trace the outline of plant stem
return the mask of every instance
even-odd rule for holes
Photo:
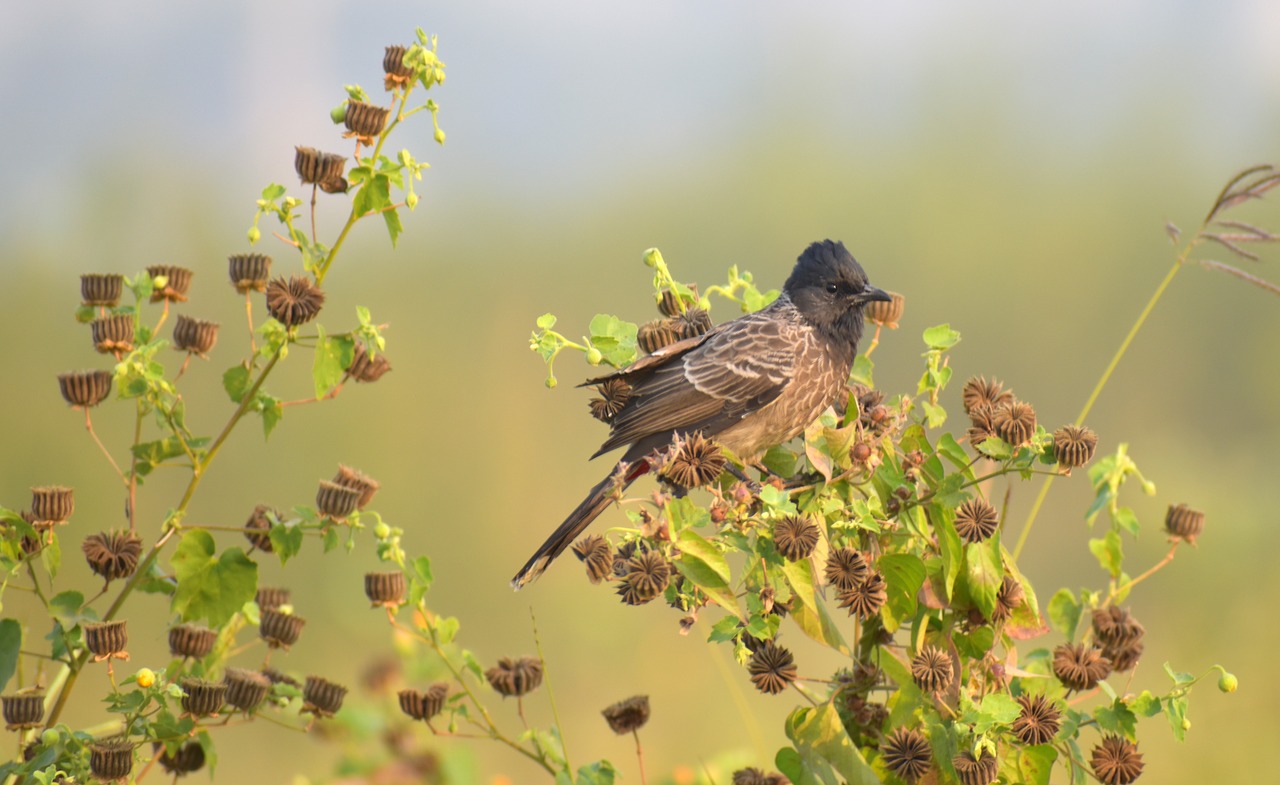
[[[1173,561],[1177,550],[1182,541],[1177,539],[1163,558],[1145,572],[1123,584],[1114,588],[1110,593],[1104,606],[1109,605],[1114,598],[1128,591],[1137,584],[1145,580]]]
[[[636,749],[641,785],[647,785],[646,772],[645,773],[643,750],[638,734],[638,729],[633,729],[632,733],[636,743]]]
[[[85,425],[86,429],[103,454],[105,456],[120,479],[122,483],[126,483],[125,476],[105,446],[97,435],[92,425],[90,411],[88,407],[84,407],[85,419]]]
[[[543,654],[533,609],[531,605],[530,612],[532,629],[535,642],[535,648],[542,663],[545,683],[556,728],[559,730],[561,750],[565,761],[566,770],[573,771],[563,732],[564,727],[560,718],[550,675],[545,658]]]

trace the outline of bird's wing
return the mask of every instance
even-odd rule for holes
[[[769,312],[756,312],[719,326],[692,346],[641,367],[650,357],[617,374],[632,384],[631,398],[611,422],[611,434],[596,455],[649,437],[679,431],[701,430],[712,436],[779,396],[795,374],[796,348],[804,339],[801,326]]]

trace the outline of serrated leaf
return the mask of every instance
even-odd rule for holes
[[[1122,544],[1118,532],[1113,529],[1108,531],[1102,538],[1090,539],[1088,543],[1090,549],[1101,567],[1109,573],[1113,578],[1117,578],[1121,574],[1123,561],[1123,553]]]
[[[536,326],[541,329],[546,330],[553,328],[557,321],[557,317],[550,313],[546,313],[536,319]]]
[[[191,530],[184,534],[171,560],[178,586],[172,600],[172,608],[187,621],[205,619],[211,627],[221,627],[246,603],[254,599],[257,586],[257,566],[238,548],[230,548],[218,556],[213,538],[207,531]]]
[[[1094,711],[1093,716],[1100,729],[1106,731],[1123,735],[1128,738],[1134,739],[1136,731],[1137,717],[1123,701],[1116,699],[1109,705],[1100,707]]]
[[[681,553],[674,563],[678,571],[710,598],[735,615],[741,617],[741,612],[736,597],[729,584],[729,568],[724,556],[715,546],[689,529],[684,529],[676,540]]]
[[[1136,537],[1140,531],[1140,525],[1136,515],[1132,509],[1128,507],[1118,507],[1112,516],[1112,521],[1115,526],[1127,532]]]
[[[420,602],[422,598],[429,589],[433,581],[433,575],[429,558],[422,555],[413,561],[407,573],[410,580],[409,599],[409,604],[415,606]]]
[[[624,321],[615,316],[607,314],[596,314],[589,324],[589,343],[602,354],[604,361],[615,367],[624,367],[634,361],[637,355],[637,345],[636,338],[638,327],[635,323]]]
[[[334,336],[326,336],[323,327],[317,323],[318,338],[314,353],[312,372],[315,395],[317,399],[323,398],[342,381],[346,368],[351,365],[354,355],[354,340],[349,336],[344,335]]]
[[[243,364],[232,367],[225,372],[222,379],[224,388],[233,403],[240,403],[250,386],[251,376],[249,368]]]
[[[302,546],[304,537],[302,527],[293,521],[292,525],[283,523],[275,523],[268,529],[268,535],[274,552],[280,559],[283,566],[288,560],[299,553]]]
[[[1065,588],[1060,588],[1051,599],[1047,610],[1050,624],[1054,630],[1065,636],[1068,641],[1073,640],[1083,608],[1071,591]]]
[[[950,348],[960,342],[960,333],[952,329],[948,323],[928,328],[923,332],[923,340],[930,349],[941,350]]]
[[[391,242],[394,248],[397,244],[398,238],[403,232],[403,228],[402,219],[397,209],[386,209],[382,214],[388,233]]]
[[[770,510],[776,513],[787,515],[795,515],[798,511],[788,492],[777,488],[772,485],[765,485],[759,493],[759,498],[766,506]]]

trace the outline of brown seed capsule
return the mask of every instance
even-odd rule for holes
[[[194,319],[183,315],[179,315],[173,329],[173,338],[175,349],[206,358],[216,343],[219,327],[218,323]]]
[[[358,470],[345,465],[340,464],[338,471],[332,481],[336,484],[359,490],[360,496],[356,505],[358,509],[363,509],[368,506],[374,496],[381,486],[378,481]]]
[[[967,438],[970,444],[976,448],[989,438],[996,435],[992,406],[984,405],[976,408],[970,412],[971,425],[967,432]]]
[[[179,776],[195,772],[204,766],[206,759],[204,749],[198,741],[192,740],[183,744],[174,752],[165,751],[159,756],[158,761],[160,765],[166,772]],[[158,751],[163,745],[156,743],[152,748]]]
[[[886,768],[899,778],[908,783],[914,783],[927,774],[931,766],[932,750],[927,738],[919,729],[900,727],[893,730],[886,739],[881,748],[883,761]]]
[[[1145,648],[1142,638],[1145,634],[1145,628],[1124,609],[1113,605],[1104,610],[1094,610],[1092,616],[1092,626],[1095,639],[1101,647],[1103,656],[1110,660],[1114,671],[1123,672],[1131,670],[1141,658]]]
[[[843,592],[852,589],[866,580],[870,572],[869,566],[865,558],[854,548],[846,546],[841,548],[832,550],[827,557],[824,572],[827,582]]]
[[[296,642],[306,621],[301,617],[276,610],[262,610],[260,614],[259,635],[268,643],[271,648],[282,648],[287,649]]]
[[[751,680],[759,691],[769,694],[778,694],[797,679],[797,671],[793,656],[790,651],[771,640],[767,642],[753,654],[748,666]]]
[[[677,435],[668,454],[667,461],[661,472],[662,476],[677,486],[686,489],[708,485],[715,481],[725,469],[726,459],[719,446],[699,433],[688,435]]]
[[[820,531],[817,525],[805,517],[788,515],[775,521],[773,529],[773,538],[775,546],[780,554],[789,561],[797,561],[810,557],[820,538]]]
[[[72,488],[60,486],[31,487],[32,495],[31,512],[37,521],[48,523],[62,523],[68,520],[75,510],[74,497],[74,492]]]
[[[170,651],[173,656],[187,658],[202,659],[212,651],[217,639],[217,631],[194,624],[183,624],[170,628],[168,638]]]
[[[290,589],[279,587],[259,587],[256,592],[255,601],[259,607],[260,611],[276,610],[289,603],[291,594]]]
[[[979,496],[965,502],[956,510],[954,523],[957,533],[965,542],[972,543],[985,541],[994,534],[999,525],[999,515],[992,506]]]
[[[509,658],[500,658],[497,665],[484,672],[486,679],[494,690],[505,697],[520,697],[539,687],[543,677],[543,668],[541,660],[536,657],[526,656],[514,660]]]
[[[288,328],[296,327],[313,319],[320,311],[325,301],[325,293],[313,284],[310,278],[305,276],[291,276],[287,281],[282,277],[274,279],[267,285],[265,295],[267,309],[271,316]]]
[[[128,314],[107,315],[91,321],[91,334],[95,348],[99,353],[108,354],[122,354],[132,351],[135,334],[135,325],[133,316]]]
[[[601,712],[612,730],[619,735],[633,732],[644,726],[650,715],[649,699],[647,695],[637,695],[610,705]]]
[[[1081,691],[1091,689],[1111,672],[1112,666],[1110,660],[1103,656],[1101,650],[1095,647],[1087,647],[1083,644],[1062,644],[1054,649],[1052,663],[1053,672],[1068,690]]]
[[[385,87],[389,91],[409,83],[413,79],[414,71],[403,63],[406,52],[406,47],[399,45],[386,46],[383,62],[383,68],[385,75]]]
[[[361,490],[344,486],[330,481],[321,481],[317,492],[316,501],[317,508],[322,515],[337,520],[344,520],[355,511],[359,500],[362,494]]]
[[[671,321],[666,319],[660,319],[648,322],[640,326],[637,333],[637,341],[640,347],[648,354],[652,354],[669,345],[673,344],[679,339],[675,328]]]
[[[373,137],[379,136],[383,132],[390,110],[367,103],[356,101],[348,101],[344,122],[350,136],[355,136],[363,143],[367,145],[373,143]]]
[[[947,651],[932,645],[925,645],[914,658],[911,665],[911,670],[914,682],[926,693],[936,693],[945,689],[950,685],[953,675],[953,665],[951,656]]]
[[[346,183],[343,178],[344,156],[339,154],[321,152],[313,148],[300,146],[295,146],[295,169],[303,184],[318,184],[328,192],[346,191]]]
[[[1168,506],[1165,521],[1165,531],[1174,538],[1180,538],[1192,545],[1196,545],[1196,540],[1203,530],[1205,514],[1201,511],[1193,509],[1184,503]]]
[[[987,751],[983,750],[980,758],[975,758],[972,752],[966,750],[952,760],[960,785],[989,785],[996,780],[998,773],[998,760]]]
[[[214,682],[199,678],[190,677],[181,679],[180,684],[184,694],[181,700],[183,711],[195,717],[203,717],[217,715],[225,702],[226,686],[223,682]]]
[[[1034,408],[1029,404],[1019,401],[1016,401],[993,408],[992,421],[998,436],[1007,443],[1015,447],[1029,443],[1036,431],[1036,416]]]
[[[86,306],[107,307],[112,308],[118,305],[122,295],[124,278],[118,274],[83,274],[81,278],[82,303]]]
[[[1095,777],[1105,785],[1128,785],[1133,782],[1141,775],[1144,765],[1142,754],[1138,752],[1136,744],[1116,735],[1106,735],[1093,750],[1091,756],[1091,764]]]
[[[1059,466],[1068,470],[1083,466],[1092,459],[1097,445],[1097,436],[1092,430],[1086,427],[1078,427],[1070,425],[1058,429],[1053,435],[1054,454]]]
[[[225,696],[226,703],[241,711],[251,712],[259,706],[269,692],[272,682],[267,676],[260,672],[237,668],[227,668],[224,674]]]
[[[865,620],[877,615],[887,600],[887,590],[886,583],[881,573],[875,570],[870,570],[866,578],[849,589],[840,591],[837,596],[839,607],[847,609],[850,615]]]
[[[867,304],[864,309],[865,318],[870,322],[891,329],[897,329],[904,309],[904,296],[894,292],[886,292],[891,296],[891,301],[873,301]]]
[[[963,407],[966,414],[971,414],[977,409],[984,407],[995,407],[1011,403],[1015,400],[1013,392],[1004,390],[1002,382],[994,379],[989,382],[985,377],[977,376],[969,379],[964,386],[962,392]]]
[[[664,556],[656,551],[644,551],[628,559],[617,590],[624,603],[631,605],[644,604],[654,599],[667,588],[671,574],[671,566]]]
[[[62,397],[75,408],[91,408],[102,402],[110,394],[113,376],[110,371],[95,370],[75,372],[59,375],[58,379]]]
[[[778,773],[767,773],[755,767],[747,767],[733,772],[731,779],[732,785],[790,785],[790,780]]]
[[[272,524],[271,517],[274,516],[276,520],[280,519],[279,513],[267,505],[259,504],[254,509],[245,524],[245,536],[254,548],[270,554],[274,549],[269,534]]]
[[[865,463],[871,458],[873,451],[870,445],[864,442],[859,442],[854,444],[850,451],[850,456],[853,461],[859,463]]]
[[[246,294],[251,291],[264,292],[268,283],[272,257],[258,253],[241,253],[228,256],[230,281],[239,294]]]
[[[375,607],[397,608],[403,602],[406,591],[406,583],[404,573],[397,571],[396,572],[366,573],[364,577],[364,589],[367,597]]]
[[[1013,733],[1023,744],[1031,746],[1050,743],[1061,727],[1061,712],[1054,703],[1043,695],[1023,695],[1016,698],[1022,710],[1012,726]]]
[[[684,311],[685,305],[680,296],[673,290],[668,288],[662,290],[657,303],[659,312],[666,317],[673,317],[677,316]]]
[[[589,406],[592,416],[604,422],[610,422],[613,418],[626,404],[630,398],[632,389],[630,384],[620,377],[611,377],[596,387],[603,397],[593,398],[589,401]]]
[[[1021,582],[1012,575],[1007,574],[1002,577],[1002,584],[997,594],[995,606],[992,615],[992,621],[999,623],[1009,618],[1012,614],[1023,602],[1025,598],[1025,593]]]
[[[398,693],[399,704],[403,713],[415,720],[427,721],[441,712],[448,696],[449,688],[447,683],[441,682],[432,685],[425,690],[404,689]]]
[[[303,689],[303,712],[313,713],[318,717],[330,717],[339,712],[348,689],[338,684],[316,676],[307,676]]]
[[[705,310],[697,306],[690,306],[682,313],[671,318],[670,322],[678,339],[686,339],[702,335],[708,332],[713,325],[709,313]]]
[[[378,381],[385,373],[392,369],[389,360],[385,353],[379,352],[376,357],[371,359],[363,343],[358,340],[355,344],[352,363],[346,370],[355,381],[363,383],[370,383]]]
[[[8,730],[25,730],[37,727],[42,723],[44,712],[44,693],[36,691],[0,696],[3,712],[3,716]]]
[[[186,302],[193,272],[189,269],[172,265],[153,265],[146,268],[149,276],[154,280],[158,278],[165,278],[164,283],[155,285],[150,297],[152,303],[166,300],[172,302]]]
[[[128,642],[126,620],[116,620],[105,622],[82,622],[82,628],[85,645],[94,656],[95,662],[113,658],[128,660],[128,655],[126,651]]]
[[[589,580],[593,583],[598,583],[612,573],[614,562],[613,552],[608,543],[601,535],[593,534],[580,539],[572,547],[574,554],[585,564]]]
[[[124,738],[113,738],[89,744],[90,754],[90,769],[94,777],[105,782],[120,781],[130,776],[133,766],[133,753],[134,745]]]

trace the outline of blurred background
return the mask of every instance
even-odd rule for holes
[[[655,317],[641,251],[657,245],[679,277],[710,286],[734,263],[776,287],[808,241],[844,239],[879,286],[906,294],[906,316],[876,351],[877,383],[890,394],[915,391],[924,327],[947,321],[962,332],[949,408],[959,415],[958,383],[978,372],[1006,380],[1051,429],[1071,420],[1173,258],[1165,221],[1192,232],[1225,179],[1243,166],[1280,159],[1280,5],[1263,0],[1201,4],[1135,0],[1074,3],[1067,11],[1012,2],[742,4],[730,2],[313,3],[5,4],[0,11],[0,129],[7,185],[0,194],[0,304],[10,336],[1,350],[9,370],[0,417],[0,505],[23,508],[34,484],[74,485],[80,510],[64,533],[65,586],[97,591],[77,548],[81,536],[123,523],[111,471],[56,392],[55,373],[106,365],[73,317],[81,272],[135,272],[152,263],[182,264],[196,271],[188,314],[224,325],[210,362],[196,362],[184,379],[193,428],[211,434],[231,411],[218,379],[244,352],[243,303],[226,282],[226,255],[243,251],[257,193],[270,181],[296,186],[293,145],[349,150],[327,116],[353,82],[380,96],[382,47],[410,43],[415,25],[438,35],[449,81],[433,92],[448,142],[437,148],[425,115],[391,139],[432,164],[396,252],[377,223],[360,224],[327,281],[326,328],[349,329],[359,303],[386,324],[393,373],[322,406],[292,407],[268,443],[252,421],[233,436],[202,487],[189,519],[239,526],[256,503],[305,504],[341,460],[382,481],[377,507],[436,568],[432,607],[462,619],[461,641],[483,661],[534,652],[533,611],[574,764],[605,756],[638,782],[631,742],[609,732],[598,710],[633,693],[650,694],[654,716],[643,733],[649,772],[689,775],[717,762],[771,767],[789,700],[758,695],[722,649],[704,645],[708,622],[679,637],[676,613],[658,604],[626,609],[567,557],[518,596],[506,586],[510,575],[607,467],[586,462],[604,435],[575,384],[589,369],[568,354],[556,365],[562,386],[549,392],[527,338],[537,315],[551,310],[572,338],[601,310],[638,322]],[[1273,609],[1280,587],[1273,563],[1280,498],[1274,447],[1280,428],[1280,300],[1240,281],[1192,267],[1176,278],[1089,418],[1105,452],[1124,442],[1159,494],[1127,497],[1146,528],[1124,548],[1134,574],[1165,554],[1160,522],[1170,502],[1207,510],[1206,534],[1134,594],[1130,607],[1148,629],[1147,657],[1128,689],[1166,690],[1161,662],[1198,674],[1219,661],[1241,678],[1237,695],[1220,695],[1209,679],[1194,691],[1187,742],[1176,745],[1162,717],[1141,728],[1148,783],[1257,780],[1276,730]],[[360,576],[378,564],[367,541],[349,556],[308,550],[286,568],[261,558],[262,583],[292,586],[297,612],[311,620],[298,646],[272,664],[352,685],[352,710],[368,700],[356,686],[366,663],[393,650],[383,615],[367,608]],[[1047,599],[1056,587],[1102,586],[1082,516],[1092,494],[1083,472],[1056,484],[1021,565]],[[261,722],[221,733],[220,780],[282,782],[328,774],[339,749]],[[458,780],[541,782],[534,767],[492,744],[445,742],[463,748]],[[130,610],[132,666],[166,664],[164,603],[143,595]],[[139,510],[149,538],[181,492],[180,477],[160,475],[146,485]],[[100,721],[105,672],[90,669],[68,719],[83,726]],[[107,403],[94,416],[103,438],[124,456],[131,406]],[[285,400],[309,395],[309,360],[300,354],[268,387]],[[320,239],[332,240],[349,207],[344,196],[322,198]],[[300,270],[298,260],[262,224],[276,274]],[[1039,483],[1015,485],[1009,537],[1020,527]],[[47,628],[11,590],[4,610],[29,622],[32,642]],[[1236,216],[1280,226],[1280,199]],[[1280,281],[1275,251],[1250,271]],[[547,701],[532,699],[530,721],[550,723]],[[802,668],[813,650],[790,630]],[[518,724],[510,704],[495,709],[506,728]]]

